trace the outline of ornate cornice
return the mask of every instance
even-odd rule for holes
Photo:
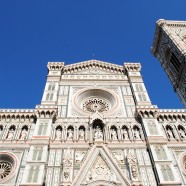
[[[53,106],[49,105],[50,106],[46,105],[36,105],[35,113],[38,119],[39,118],[46,118],[44,119],[50,118],[55,119],[57,115],[57,106]]]
[[[102,69],[104,70],[113,72],[123,74],[121,73],[125,73],[124,72],[123,66],[118,65],[110,63],[97,60],[87,60],[89,61],[79,62],[74,64],[66,65],[65,65],[64,69],[64,73],[67,74],[68,74],[79,71],[86,69],[95,68]]]
[[[124,63],[124,67],[126,71],[131,72],[140,72],[141,70],[141,64],[139,63]]]
[[[62,70],[64,66],[64,62],[48,62],[47,66],[48,70],[61,71]]]
[[[136,109],[136,115],[141,117],[144,118],[157,118],[158,121],[178,121],[176,120],[186,121],[186,109],[157,109],[159,108],[155,105],[151,105],[153,106],[137,106]]]
[[[158,107],[156,105],[153,105],[149,106],[137,106],[136,108],[136,112],[137,116],[140,116],[144,118],[156,118],[157,116],[158,111]]]
[[[161,121],[175,121],[179,120],[184,121],[186,120],[186,109],[161,109],[159,110],[158,111],[158,120]]]
[[[35,114],[35,113],[34,109],[0,109],[0,120],[9,121],[13,121],[11,120],[19,122],[20,121],[25,121],[27,120],[32,122],[36,119]]]

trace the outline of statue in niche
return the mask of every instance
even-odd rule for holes
[[[129,153],[127,157],[127,158],[129,165],[129,166],[133,180],[138,180],[138,171],[137,164],[137,160],[134,154],[133,153]]]
[[[2,132],[3,131],[3,127],[0,127],[0,136]]]
[[[14,129],[10,129],[12,130],[9,130],[7,137],[7,139],[12,140],[14,136],[14,131],[15,133]]]
[[[95,131],[94,135],[94,139],[103,139],[103,133],[100,127],[100,126],[97,125]]]
[[[125,139],[129,139],[128,136],[128,132],[126,128],[123,128],[123,138]]]
[[[56,131],[56,139],[60,140],[62,136],[62,131],[58,128]]]
[[[169,139],[173,139],[174,137],[171,129],[169,128],[167,128],[167,134]]]
[[[185,138],[185,134],[184,130],[180,128],[179,131],[179,135],[180,133],[181,138]]]
[[[20,140],[21,139],[25,140],[27,138],[28,132],[24,127],[24,130],[23,128],[20,136]]]
[[[85,132],[83,129],[79,129],[79,138],[80,140],[84,140]]]
[[[67,134],[67,139],[73,139],[73,131],[70,127],[70,129],[68,129]]]
[[[138,129],[136,127],[134,130],[134,138],[136,139],[140,139],[140,133]]]
[[[117,133],[115,129],[111,129],[111,136],[112,140],[117,140]]]

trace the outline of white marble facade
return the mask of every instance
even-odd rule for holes
[[[31,185],[38,186],[81,186],[85,185],[92,186],[109,186],[113,185],[124,186],[147,186],[166,185],[177,186],[186,184],[186,110],[164,110],[152,105],[145,87],[141,74],[141,65],[138,63],[126,63],[122,66],[95,60],[91,60],[64,66],[64,62],[49,62],[47,66],[48,68],[48,74],[45,88],[41,104],[37,105],[35,109],[0,109],[0,185],[19,186],[27,186]]]

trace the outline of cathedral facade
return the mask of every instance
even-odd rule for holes
[[[141,74],[141,67],[140,63],[124,63],[124,65],[118,65],[96,60],[92,60],[66,65],[62,62],[49,62],[47,66],[48,68],[48,74],[42,100],[40,105],[36,105],[35,109],[0,109],[0,185],[5,186],[84,186],[159,186],[177,186],[186,185],[186,110],[175,110],[159,109],[156,105],[152,105],[144,84]]]

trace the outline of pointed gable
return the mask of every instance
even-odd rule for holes
[[[97,60],[88,60],[90,61],[86,61],[73,64],[69,65],[65,65],[64,70],[64,74],[122,74],[124,73],[124,69],[123,66],[118,65],[110,63]]]
[[[123,173],[122,171],[115,160],[114,161],[110,152],[105,146],[99,145],[93,147],[87,156],[86,159],[81,167],[72,184],[73,186],[88,185],[101,185],[99,184],[108,185],[116,185],[127,186],[131,185],[130,182]]]

